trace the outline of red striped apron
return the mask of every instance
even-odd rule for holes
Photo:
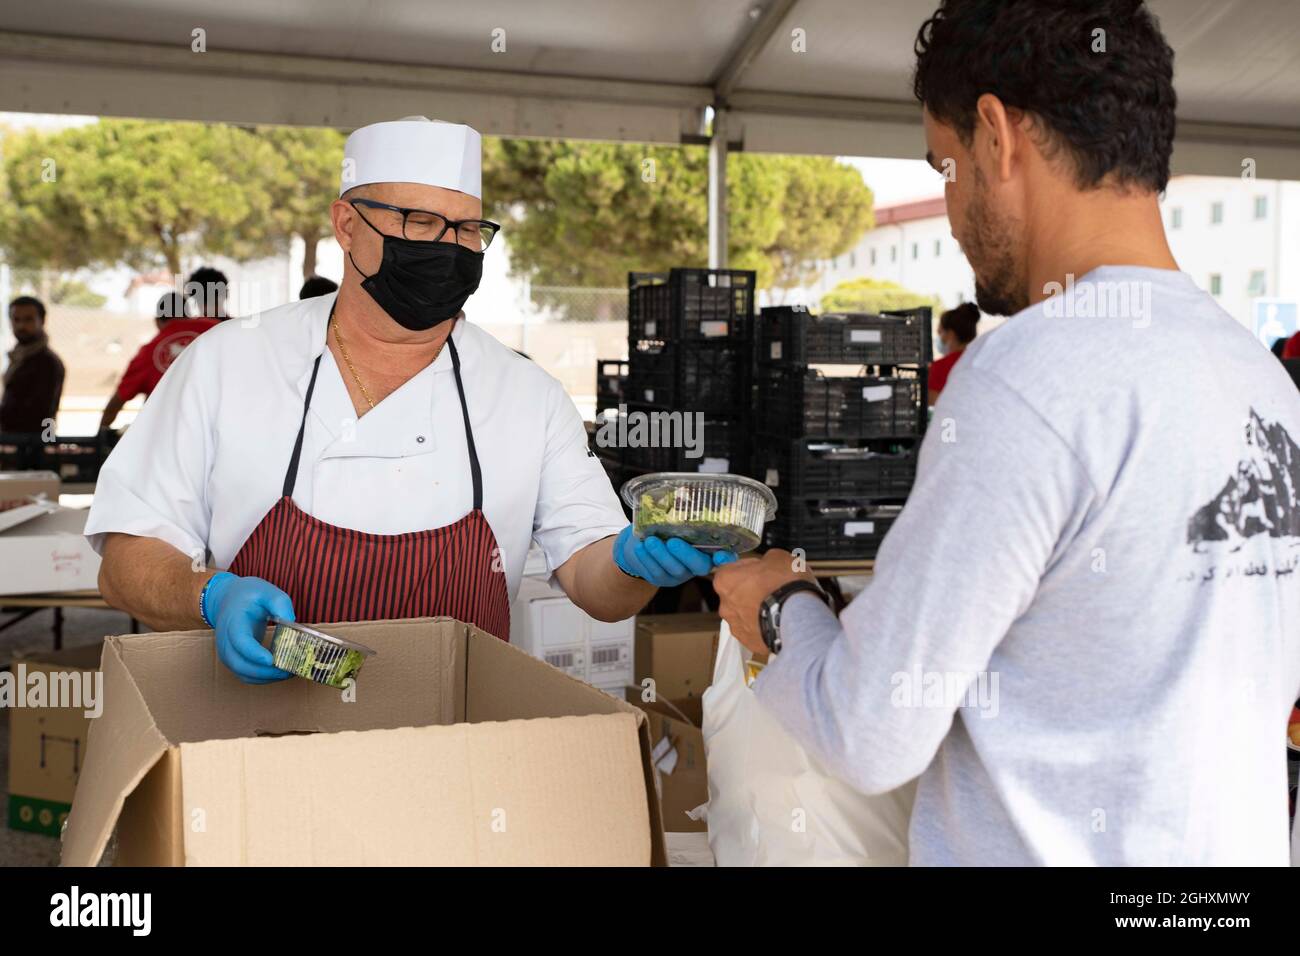
[[[476,626],[507,641],[509,637],[509,604],[504,569],[496,540],[482,509],[482,476],[471,427],[456,345],[447,337],[464,423],[473,487],[473,507],[462,519],[444,527],[392,535],[365,533],[328,524],[301,510],[292,500],[304,438],[307,416],[323,352],[317,357],[305,397],[302,420],[283,485],[282,497],[270,508],[237,553],[229,569],[235,575],[260,577],[285,591],[292,600],[298,621],[318,623],[393,619],[447,615]]]

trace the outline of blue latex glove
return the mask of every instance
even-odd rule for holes
[[[658,587],[670,587],[682,584],[694,577],[708,575],[714,566],[736,561],[736,555],[729,551],[717,551],[711,556],[679,538],[661,539],[655,536],[649,536],[643,540],[635,537],[629,524],[616,538],[613,547],[614,559],[619,568]]]
[[[229,572],[220,572],[211,579],[207,587],[203,606],[208,622],[215,630],[218,657],[242,682],[256,684],[275,682],[292,676],[290,672],[274,667],[271,652],[261,644],[270,615],[290,622],[295,619],[292,601],[286,593],[263,579],[237,576]]]

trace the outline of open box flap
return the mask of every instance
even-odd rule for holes
[[[466,655],[466,697],[467,719],[471,721],[499,721],[593,713],[630,715],[635,719],[641,747],[643,783],[647,796],[649,829],[652,837],[652,866],[667,866],[667,856],[661,807],[658,801],[649,721],[645,713],[635,706],[603,692],[474,627],[469,627]]]
[[[293,678],[270,684],[252,685],[240,682],[218,659],[211,629],[118,637],[123,662],[138,686],[159,729],[172,744],[289,733],[358,730],[451,723],[462,719],[465,625],[451,620],[415,619],[385,623],[381,629],[372,624],[319,624],[329,633],[374,647],[379,653],[365,662],[354,691],[346,698],[341,690]]]
[[[119,638],[110,637],[105,640],[101,663],[105,712],[111,709],[114,716],[111,722],[101,718],[92,721],[87,741],[86,758],[79,775],[73,806],[63,837],[62,864],[72,866],[93,866],[99,862],[127,797],[170,746],[155,723],[148,705],[123,660]]]
[[[184,820],[193,821],[184,837],[186,865],[364,866],[369,865],[646,865],[652,861],[652,835],[644,824],[646,809],[637,724],[631,715],[622,713],[269,738],[208,741],[180,744]]]

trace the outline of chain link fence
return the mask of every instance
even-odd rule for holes
[[[595,365],[597,359],[626,357],[627,288],[544,286],[528,285],[514,321],[483,321],[482,327],[503,343],[522,352],[560,380],[585,418],[594,417],[596,388]],[[52,347],[65,364],[66,374],[59,428],[70,433],[92,433],[104,406],[136,350],[156,333],[152,313],[112,311],[108,309],[58,303],[49,305],[46,326]],[[139,400],[130,404],[118,424],[129,421]]]
[[[627,288],[539,286],[533,284],[530,288],[530,298],[543,320],[569,322],[627,322]]]

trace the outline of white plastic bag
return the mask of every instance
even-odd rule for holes
[[[884,795],[867,796],[823,771],[812,756],[796,743],[761,705],[745,679],[745,664],[751,655],[734,639],[723,621],[712,683],[703,696],[703,734],[706,752],[709,796],[707,819],[709,844],[719,866],[905,865],[907,861],[907,832],[915,791],[915,781]]]

